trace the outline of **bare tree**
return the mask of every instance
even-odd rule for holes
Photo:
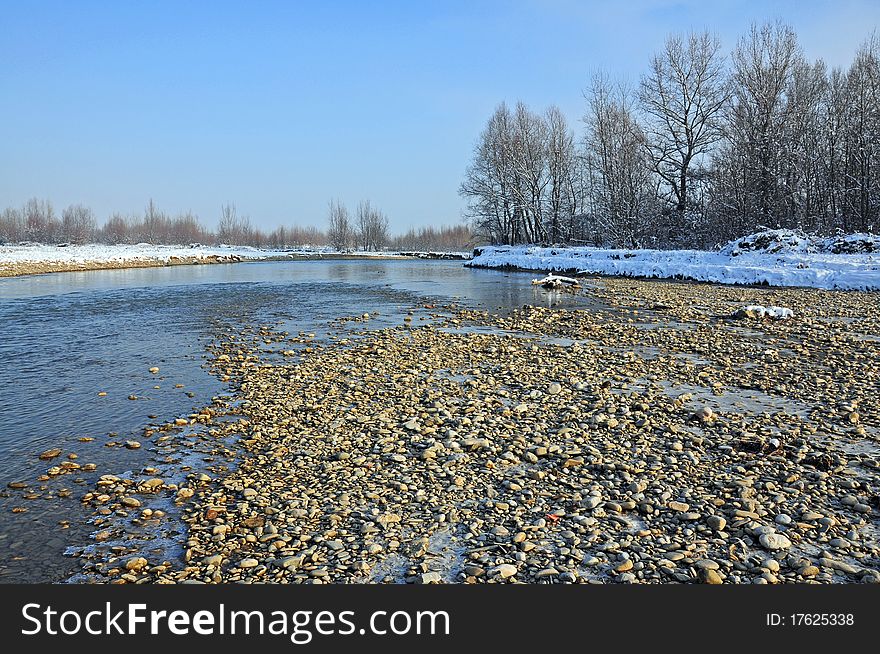
[[[22,212],[17,209],[8,207],[0,215],[0,244],[13,243],[23,240],[25,232],[25,226]]]
[[[468,216],[472,221],[475,231],[493,242],[513,243],[558,240],[565,220],[563,214],[569,210],[569,174],[572,170],[574,138],[561,112],[553,107],[543,116],[536,114],[520,102],[512,113],[503,102],[496,110],[482,133],[459,193],[468,200]]]
[[[405,252],[465,252],[471,250],[474,244],[474,237],[467,225],[457,225],[453,226],[442,226],[438,229],[431,226],[410,229],[405,233],[394,237],[391,241],[391,247],[395,250]]]
[[[785,177],[783,182],[787,192],[784,197],[786,204],[784,217],[780,216],[780,221],[789,226],[805,229],[822,229],[827,221],[828,193],[824,178],[824,159],[827,155],[826,137],[823,133],[824,117],[824,100],[828,93],[828,77],[825,65],[821,61],[811,64],[803,60],[796,63],[793,68],[787,92],[786,122],[784,128],[784,138],[780,146],[784,159],[780,168]]]
[[[874,33],[858,50],[854,61],[847,74],[846,141],[846,157],[842,214],[842,228],[847,231],[855,229],[875,229],[880,221],[880,40]]]
[[[336,250],[341,252],[351,248],[354,240],[353,228],[351,224],[347,207],[340,202],[331,200],[328,213],[328,232],[327,236],[332,247]]]
[[[95,235],[96,225],[94,217],[91,209],[79,204],[68,206],[62,213],[62,238],[68,242],[74,244],[83,244],[92,241]]]
[[[458,193],[468,200],[467,216],[471,219],[475,233],[480,237],[493,243],[516,243],[519,230],[515,225],[517,215],[512,185],[512,116],[506,104],[501,103],[490,118],[475,148],[472,161],[467,170]]]
[[[56,217],[51,202],[45,200],[41,201],[36,198],[32,198],[25,203],[22,210],[24,225],[25,239],[45,243],[56,243],[61,235],[61,223]]]
[[[181,245],[190,244],[201,243],[207,240],[208,233],[200,223],[198,217],[194,215],[190,210],[178,215],[172,219],[169,228],[168,242]]]
[[[110,244],[132,243],[130,221],[123,215],[119,213],[113,213],[105,223],[101,231],[103,241]]]
[[[256,240],[256,233],[251,227],[249,218],[238,214],[235,204],[227,203],[221,207],[221,218],[218,227],[217,234],[217,238],[220,243],[232,245],[243,245]]]
[[[358,235],[362,250],[367,251],[378,251],[386,245],[388,238],[388,219],[382,212],[373,208],[368,200],[359,202],[356,216]]]
[[[652,58],[649,73],[642,78],[639,95],[641,104],[649,119],[647,123],[647,143],[654,169],[672,193],[676,211],[683,213],[689,209],[689,182],[692,163],[706,153],[722,136],[721,116],[729,97],[724,58],[720,51],[720,40],[706,32],[688,34],[686,38],[675,34],[667,39],[664,50]]]
[[[547,218],[542,222],[549,223],[546,228],[550,242],[555,244],[572,238],[572,227],[570,218],[578,213],[580,206],[578,168],[574,133],[568,126],[566,118],[558,107],[552,105],[546,112],[547,135],[546,154],[548,189],[546,204]]]
[[[512,174],[509,180],[509,187],[513,190],[515,241],[538,242],[546,240],[547,235],[544,223],[544,210],[545,194],[549,179],[546,161],[548,133],[546,124],[541,116],[532,112],[523,103],[518,102],[513,115],[512,141],[507,148]]]
[[[650,166],[644,133],[634,116],[632,95],[625,87],[614,87],[605,75],[598,74],[594,77],[591,89],[587,96],[588,109],[584,119],[587,126],[587,163],[591,189],[591,214],[597,232],[617,247],[637,247],[649,212],[649,205],[652,194],[650,183]]]
[[[786,213],[786,188],[779,182],[785,178],[785,160],[779,156],[782,152],[780,146],[784,138],[789,104],[787,100],[793,72],[802,60],[795,33],[789,26],[776,22],[752,27],[748,35],[741,38],[733,53],[733,86],[734,102],[728,128],[733,148],[739,151],[736,156],[744,167],[747,176],[746,191],[751,197],[746,211],[757,213],[768,223]]]
[[[158,209],[156,204],[151,197],[148,203],[138,229],[133,222],[130,226],[138,232],[137,239],[152,244],[169,242],[171,230],[171,221],[166,214]]]

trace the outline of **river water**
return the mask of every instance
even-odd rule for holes
[[[369,323],[370,329],[400,323],[407,312],[426,303],[454,304],[503,313],[521,305],[585,306],[589,298],[542,290],[529,284],[532,274],[468,269],[459,261],[390,260],[322,260],[94,271],[0,279],[0,506],[0,582],[63,581],[78,572],[79,560],[63,555],[68,548],[87,545],[92,528],[79,500],[99,475],[140,469],[151,464],[148,445],[132,450],[107,444],[137,439],[144,427],[190,413],[229,389],[205,369],[206,347],[223,328],[257,324],[282,325],[285,330],[324,333],[335,318],[379,312]],[[70,459],[72,453],[77,464],[95,464],[97,469],[39,482],[49,467]],[[37,457],[49,448],[60,448],[63,454],[50,462]],[[28,488],[7,488],[10,482],[25,482]]]

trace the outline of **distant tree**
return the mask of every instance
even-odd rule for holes
[[[474,244],[474,237],[467,225],[456,225],[454,226],[442,226],[438,229],[431,226],[421,227],[417,229],[411,228],[406,232],[391,238],[389,245],[393,250],[408,252],[465,252],[471,250]]]
[[[171,220],[169,230],[168,243],[184,245],[195,243],[202,243],[208,240],[208,234],[195,215],[188,211],[177,216]]]
[[[90,208],[78,204],[67,206],[62,213],[62,238],[66,241],[73,244],[82,244],[90,242],[94,239],[96,228],[94,216]]]
[[[61,222],[56,218],[51,202],[32,198],[26,202],[22,210],[24,225],[24,235],[27,240],[46,243],[57,243],[61,235]]]
[[[382,212],[372,207],[368,200],[359,202],[356,216],[358,235],[362,251],[378,251],[386,245],[388,238],[388,219]]]
[[[165,243],[169,242],[171,229],[171,222],[167,215],[158,209],[152,197],[146,207],[139,228],[132,226],[138,232],[137,239],[141,241],[153,244]]]
[[[128,219],[120,213],[113,213],[105,223],[101,231],[101,238],[103,242],[110,244],[117,244],[132,243],[132,238],[130,224]]]
[[[14,243],[23,240],[25,232],[24,220],[22,216],[22,212],[14,208],[5,208],[0,216],[0,243]]]
[[[338,201],[331,200],[328,212],[328,230],[327,237],[330,241],[330,245],[336,250],[341,252],[351,248],[354,240],[353,227],[350,220],[348,210],[345,205]]]
[[[251,227],[249,218],[238,214],[235,204],[226,204],[221,207],[221,218],[218,226],[217,237],[220,243],[232,245],[244,245],[251,241],[255,235]]]

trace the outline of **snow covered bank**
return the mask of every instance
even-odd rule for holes
[[[145,244],[129,245],[76,245],[62,246],[30,244],[26,245],[0,246],[0,277],[59,272],[195,264],[226,263],[275,257],[284,253],[256,249],[248,247],[216,246],[166,246]]]
[[[652,278],[671,278],[731,284],[811,287],[829,289],[880,290],[880,246],[873,250],[867,249],[880,245],[880,238],[868,235],[858,235],[837,239],[811,239],[795,232],[766,232],[732,242],[719,251],[673,250],[644,250],[602,249],[589,247],[553,248],[530,246],[497,246],[477,248],[474,259],[465,265],[489,268],[514,268],[573,274],[592,274]],[[858,254],[833,253],[839,245],[838,252],[857,248]]]
[[[14,245],[0,246],[0,266],[18,263],[91,263],[138,262],[154,261],[169,264],[178,259],[196,260],[223,259],[233,260],[260,259],[280,254],[274,251],[260,250],[249,247],[227,246],[173,246],[142,244],[133,245],[102,245],[98,244],[61,246],[49,245]]]
[[[0,277],[55,272],[117,268],[212,263],[228,263],[241,261],[322,259],[382,259],[405,258],[441,259],[462,259],[470,257],[465,253],[435,252],[339,252],[327,247],[306,247],[291,249],[262,249],[245,246],[205,246],[197,244],[189,246],[152,245],[143,243],[135,245],[72,245],[64,246],[33,244],[19,245],[0,245]]]

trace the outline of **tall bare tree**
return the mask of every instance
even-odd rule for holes
[[[639,93],[641,104],[648,118],[646,140],[654,169],[672,193],[676,210],[684,214],[690,207],[689,187],[692,165],[720,140],[722,133],[721,116],[729,97],[724,56],[720,53],[720,40],[706,31],[698,33],[693,32],[685,36],[675,35],[668,37],[664,50],[652,58],[649,73],[642,78]]]
[[[849,231],[855,229],[876,229],[880,221],[880,40],[874,33],[858,50],[854,61],[847,74],[846,134],[847,151],[844,182],[845,186],[842,221],[844,230]]]
[[[568,127],[567,119],[558,107],[552,106],[546,111],[545,118],[547,127],[546,158],[548,181],[548,190],[546,204],[546,232],[551,243],[558,243],[572,238],[571,217],[577,214],[580,208],[578,169],[574,132]]]
[[[519,230],[515,225],[517,218],[512,178],[513,174],[511,149],[513,141],[511,112],[505,103],[501,103],[496,109],[483,130],[474,151],[472,162],[468,167],[459,192],[468,202],[467,217],[471,219],[474,230],[478,237],[493,243],[516,243]]]
[[[587,110],[584,120],[587,126],[586,154],[591,186],[591,215],[597,235],[617,247],[636,247],[644,230],[652,193],[650,182],[650,165],[645,134],[634,115],[632,94],[624,87],[615,87],[605,75],[597,74],[587,95]]]
[[[732,55],[734,69],[732,78],[734,99],[728,127],[732,146],[745,169],[746,181],[746,192],[750,197],[748,211],[755,212],[766,221],[771,222],[786,214],[787,190],[780,182],[785,178],[785,160],[780,146],[784,140],[789,111],[788,95],[790,91],[793,72],[803,60],[795,33],[790,26],[776,22],[752,26],[749,33],[740,40]]]

